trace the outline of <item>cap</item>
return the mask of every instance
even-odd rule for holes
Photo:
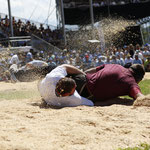
[[[89,58],[89,56],[87,55],[84,56],[87,58]]]

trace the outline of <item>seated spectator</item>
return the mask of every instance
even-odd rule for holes
[[[128,53],[127,58],[125,58],[125,63],[124,67],[129,68],[133,63],[133,58],[132,60],[130,53],[129,55]]]
[[[98,62],[96,63],[96,67],[102,65],[106,63],[103,61],[101,56],[98,57]]]
[[[150,50],[149,52],[147,47],[144,47],[143,52],[142,53],[144,58],[143,58],[145,62],[146,60],[147,59],[145,58],[150,57]]]
[[[117,56],[113,55],[112,56],[111,64],[120,64],[120,61],[115,57]]]
[[[85,70],[91,67],[91,60],[89,59],[89,55],[88,54],[84,56],[86,57],[83,58],[83,67]]]
[[[27,63],[33,60],[33,57],[31,51],[29,51],[26,56],[26,61],[25,59],[26,63]]]
[[[47,62],[49,66],[51,65],[52,66],[56,66],[56,64],[53,59],[54,58],[50,57]]]
[[[117,55],[117,59],[118,59],[121,66],[124,66],[125,64],[124,59],[119,56],[121,55]]]
[[[141,59],[139,58],[138,54],[135,54],[135,58],[133,60],[133,64],[143,64]]]
[[[110,57],[111,56],[107,56],[106,59],[105,64],[111,64]]]

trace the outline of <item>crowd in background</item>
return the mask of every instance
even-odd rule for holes
[[[125,45],[121,48],[113,46],[106,48],[104,52],[101,52],[101,50],[97,48],[93,51],[87,49],[87,50],[64,49],[62,51],[58,52],[54,52],[54,53],[50,51],[45,52],[43,51],[36,51],[32,49],[30,51],[26,52],[11,53],[7,58],[2,57],[2,55],[0,55],[0,65],[4,67],[9,69],[15,63],[17,67],[23,69],[23,68],[30,69],[34,67],[39,67],[49,65],[57,66],[63,64],[70,64],[75,66],[84,71],[92,67],[96,67],[103,64],[118,64],[128,68],[131,64],[143,64],[147,72],[150,72],[150,45],[148,44],[147,44],[141,47],[138,43],[135,47],[131,44],[129,45]],[[5,77],[2,78],[3,74],[1,74],[1,80],[5,79]]]
[[[122,5],[130,3],[137,3],[146,2],[149,0],[108,0],[110,1],[102,0],[96,0],[94,1],[93,2],[93,6],[96,7],[111,5]],[[73,8],[78,7],[85,6],[87,5],[88,7],[89,3],[87,0],[87,2],[80,0],[82,1],[75,2],[71,1],[67,1],[67,3],[65,0],[64,4],[64,8]]]
[[[49,26],[45,27],[41,23],[39,27],[36,27],[38,26],[34,24],[36,23],[32,23],[29,21],[24,22],[20,19],[18,19],[18,20],[13,17],[12,18],[13,28],[14,32],[14,36],[30,36],[32,34],[36,35],[41,38],[48,42],[53,44],[54,45],[60,44],[61,41],[63,37],[62,38],[62,34],[60,30],[59,29],[51,30],[51,28]],[[4,18],[0,17],[0,28],[3,33],[8,37],[9,37],[11,32],[10,33],[10,28],[8,16],[6,15]]]

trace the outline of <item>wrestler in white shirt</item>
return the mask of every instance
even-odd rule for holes
[[[60,94],[56,89],[56,85],[60,79],[65,78],[66,78],[67,74],[77,74],[84,73],[77,68],[73,66],[64,64],[64,65],[59,66],[57,67],[49,73],[46,76],[39,84],[39,86],[38,86],[41,97],[43,98],[48,105],[63,107],[72,107],[82,105],[92,106],[94,105],[92,101],[80,96],[76,90],[75,91],[76,86],[68,93],[61,95]]]

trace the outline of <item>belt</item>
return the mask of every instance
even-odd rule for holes
[[[83,84],[83,85],[79,93],[80,95],[88,99],[94,98],[93,97],[93,96],[90,90],[87,85],[87,83]]]

